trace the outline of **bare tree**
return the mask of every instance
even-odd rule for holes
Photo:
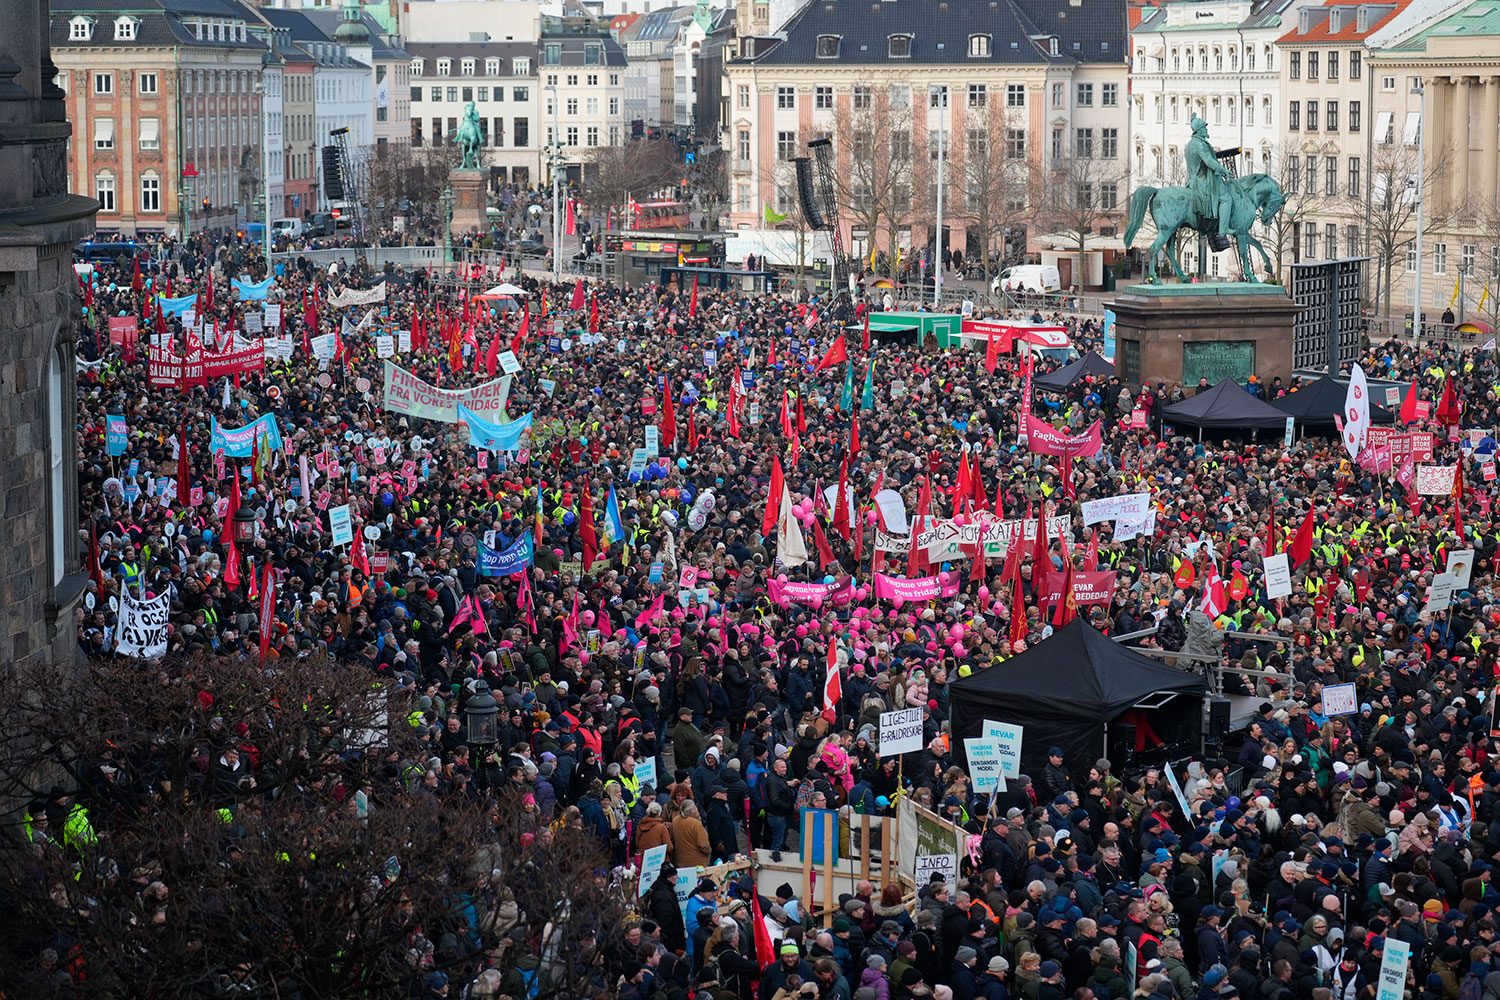
[[[705,215],[705,228],[717,229],[721,224],[730,204],[727,153],[719,148],[700,152],[690,174],[693,204]]]
[[[1066,236],[1070,244],[1077,248],[1077,268],[1073,283],[1081,290],[1086,274],[1087,240],[1105,225],[1118,225],[1123,207],[1127,176],[1118,160],[1097,158],[1092,148],[1075,146],[1066,155],[1051,162],[1046,169],[1042,192],[1037,204],[1044,231]]]
[[[623,209],[631,198],[641,202],[662,189],[676,186],[683,173],[680,154],[676,146],[668,140],[637,139],[618,146],[603,146],[595,148],[589,156],[582,193],[584,200],[596,214],[608,209]]]
[[[889,88],[868,88],[858,90],[849,110],[837,112],[834,124],[835,149],[849,151],[847,160],[840,154],[836,181],[838,200],[855,226],[867,232],[872,247],[878,245],[880,233],[886,234],[889,273],[894,277],[900,226],[910,217],[914,169],[912,150],[912,108],[892,102]]]
[[[970,231],[980,233],[981,259],[986,278],[999,271],[1004,252],[996,259],[993,248],[996,241],[1004,242],[1003,232],[1021,226],[1028,195],[1033,186],[1030,179],[1030,166],[1026,157],[1026,134],[1023,122],[1016,115],[992,113],[981,118],[979,126],[968,130],[959,176],[962,181],[962,197],[956,216],[966,222]]]
[[[1262,226],[1262,242],[1276,265],[1276,279],[1284,282],[1282,269],[1289,257],[1294,261],[1298,253],[1296,239],[1308,206],[1307,197],[1304,193],[1303,154],[1300,146],[1294,138],[1284,138],[1273,153],[1272,167],[1268,172],[1284,193],[1286,202],[1270,226]]]
[[[1476,314],[1492,326],[1500,326],[1500,199],[1496,199],[1479,208],[1473,233],[1477,243],[1477,254],[1480,258],[1476,263],[1474,276],[1482,285],[1480,296],[1483,306],[1476,304]]]
[[[367,669],[311,659],[223,657],[150,666],[120,661],[11,670],[0,696],[0,722],[13,737],[0,745],[0,789],[24,817],[0,833],[0,877],[8,904],[0,914],[0,989],[8,996],[58,995],[58,977],[70,978],[68,996],[295,996],[326,998],[406,998],[431,969],[470,975],[489,948],[503,974],[528,961],[527,941],[544,936],[540,997],[589,996],[600,932],[617,926],[624,903],[599,876],[601,844],[579,828],[550,829],[528,820],[516,802],[465,794],[466,779],[504,782],[503,769],[479,762],[474,772],[434,770],[434,729],[407,721],[419,708],[411,691],[376,685]],[[45,948],[58,954],[51,967],[37,960]]]
[[[1423,193],[1423,229],[1440,231],[1456,217],[1460,209],[1449,200],[1433,197],[1433,191],[1451,174],[1452,154],[1445,150],[1427,150],[1425,171],[1418,145],[1403,142],[1377,143],[1371,170],[1371,189],[1364,213],[1371,253],[1375,257],[1382,285],[1382,310],[1388,316],[1390,312],[1392,274],[1398,255],[1404,260],[1407,248],[1415,243],[1419,187]]]

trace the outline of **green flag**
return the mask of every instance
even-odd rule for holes
[[[861,410],[872,410],[874,403],[874,383],[873,379],[874,367],[874,358],[872,357],[869,362],[869,366],[866,379],[863,387],[861,399]]]
[[[842,391],[839,409],[844,412],[847,413],[852,411],[852,395],[853,391],[852,372],[852,364],[846,360],[846,375]]]
[[[774,225],[783,221],[787,218],[787,214],[781,214],[774,212],[769,202],[766,202],[764,208],[764,218],[767,225]]]

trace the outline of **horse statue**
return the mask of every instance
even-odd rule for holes
[[[1218,234],[1217,221],[1194,212],[1192,190],[1186,187],[1163,187],[1140,186],[1132,194],[1124,244],[1130,250],[1148,211],[1158,232],[1147,254],[1147,274],[1150,281],[1157,280],[1156,258],[1165,246],[1169,262],[1180,281],[1188,281],[1177,255],[1173,241],[1179,229],[1186,228],[1211,236]],[[1227,178],[1224,183],[1230,202],[1228,229],[1236,247],[1245,281],[1255,281],[1250,248],[1258,252],[1268,272],[1275,269],[1266,250],[1250,230],[1257,219],[1269,226],[1286,203],[1286,196],[1273,178],[1263,172],[1240,178]]]
[[[466,103],[463,116],[457,129],[450,135],[450,139],[462,148],[462,161],[458,169],[463,170],[483,170],[480,160],[484,137],[480,129],[478,112],[473,101]]]

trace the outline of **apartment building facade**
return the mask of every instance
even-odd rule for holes
[[[541,153],[537,123],[537,50],[534,42],[408,42],[411,86],[409,141],[414,150],[448,146],[470,100],[475,104],[486,151],[486,161],[493,181],[525,185],[536,182],[541,173]]]

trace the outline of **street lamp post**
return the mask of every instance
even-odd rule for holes
[[[1426,141],[1428,126],[1425,116],[1425,81],[1418,77],[1417,83],[1419,98],[1419,166],[1416,183],[1416,216],[1415,249],[1416,262],[1414,286],[1413,342],[1420,341],[1423,325],[1422,291],[1424,202]]]
[[[560,178],[561,154],[561,136],[558,124],[558,108],[559,98],[556,84],[546,87],[551,94],[553,130],[552,157],[553,219],[553,237],[552,250],[554,283],[560,282],[560,264],[562,227],[561,220]]]
[[[267,88],[262,81],[255,81],[255,90],[260,99],[261,190],[263,230],[262,235],[263,252],[268,276],[271,269],[271,242],[270,219],[268,138],[268,117],[266,109]]]
[[[451,221],[454,197],[451,187],[445,187],[440,196],[444,211],[444,261],[445,265],[449,263],[451,258]]]
[[[933,258],[934,278],[933,303],[934,308],[939,307],[941,299],[943,268],[942,262],[944,190],[944,147],[947,101],[948,97],[946,86],[940,86],[939,120],[937,147],[936,227]]]

